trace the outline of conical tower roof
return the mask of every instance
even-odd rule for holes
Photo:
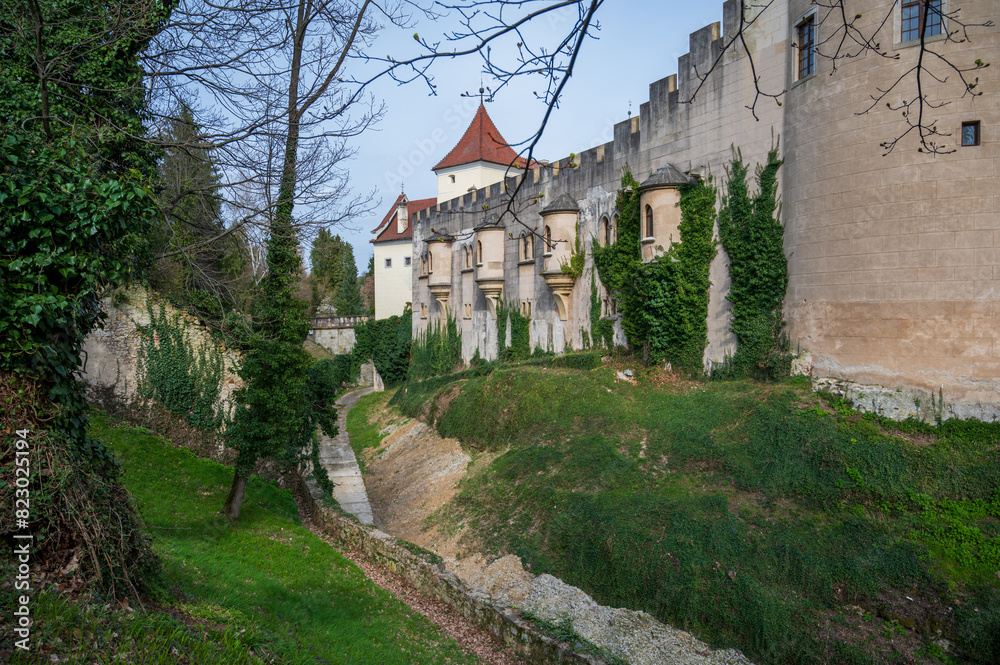
[[[436,171],[479,161],[483,161],[504,166],[509,166],[520,161],[519,156],[509,145],[496,127],[481,103],[470,125],[456,146],[432,170]]]

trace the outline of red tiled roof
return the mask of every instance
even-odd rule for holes
[[[413,219],[416,213],[436,204],[437,198],[431,198],[408,201],[407,206],[408,221],[407,228],[401,233],[397,233],[396,217],[397,209],[405,194],[400,194],[392,205],[387,214],[373,232],[377,234],[370,242],[374,243],[397,240],[412,239],[413,227]]]
[[[519,156],[508,144],[497,129],[487,113],[485,108],[481,103],[475,116],[466,132],[456,146],[432,170],[436,171],[442,169],[480,161],[484,161],[505,166],[509,166],[520,160]]]

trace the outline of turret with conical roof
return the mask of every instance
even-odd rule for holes
[[[523,167],[523,161],[504,139],[481,102],[472,121],[463,136],[451,151],[432,169],[438,177],[438,202],[447,201],[465,194],[473,188],[480,189],[514,175]]]

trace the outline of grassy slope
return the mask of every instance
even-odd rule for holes
[[[738,382],[658,386],[656,372],[639,372],[639,386],[615,382],[613,369],[579,372],[526,366],[453,382],[442,379],[404,386],[393,400],[408,415],[417,415],[435,396],[460,384],[462,392],[437,416],[440,432],[483,450],[510,447],[486,473],[468,482],[452,507],[490,550],[518,553],[535,572],[550,572],[589,591],[604,604],[644,609],[720,644],[737,646],[762,663],[811,662],[894,662],[903,643],[875,614],[930,634],[942,628],[976,661],[1000,663],[1000,494],[999,425],[948,424],[938,429],[912,423],[904,427],[919,446],[845,409],[833,413],[801,384],[770,386]],[[879,622],[884,635],[842,611],[850,605],[864,606],[864,621]],[[939,651],[928,643],[924,654]]]
[[[179,644],[189,662],[254,662],[248,653],[272,654],[280,663],[476,663],[428,622],[372,583],[350,562],[299,524],[291,494],[259,479],[250,483],[239,522],[234,527],[217,514],[231,482],[231,469],[210,461],[196,459],[189,451],[165,445],[161,439],[134,428],[111,429],[99,418],[94,420],[94,433],[109,443],[125,467],[124,482],[133,493],[164,564],[166,583],[183,594],[184,603],[179,609],[205,624],[191,631],[167,615],[144,616],[139,622],[158,625],[168,644]],[[63,630],[71,642],[76,628],[102,635],[110,630],[108,617],[93,617],[90,624],[59,600],[49,598],[45,615],[39,614],[40,629]],[[151,655],[163,650],[161,640],[152,647],[143,644],[147,631],[119,618],[119,631],[139,636],[131,662],[160,662]],[[180,662],[180,656],[168,656],[161,662]]]

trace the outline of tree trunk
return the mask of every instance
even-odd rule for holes
[[[232,520],[238,519],[241,506],[245,493],[247,481],[247,477],[238,470],[236,470],[231,488],[224,506],[221,512],[227,517]]]

